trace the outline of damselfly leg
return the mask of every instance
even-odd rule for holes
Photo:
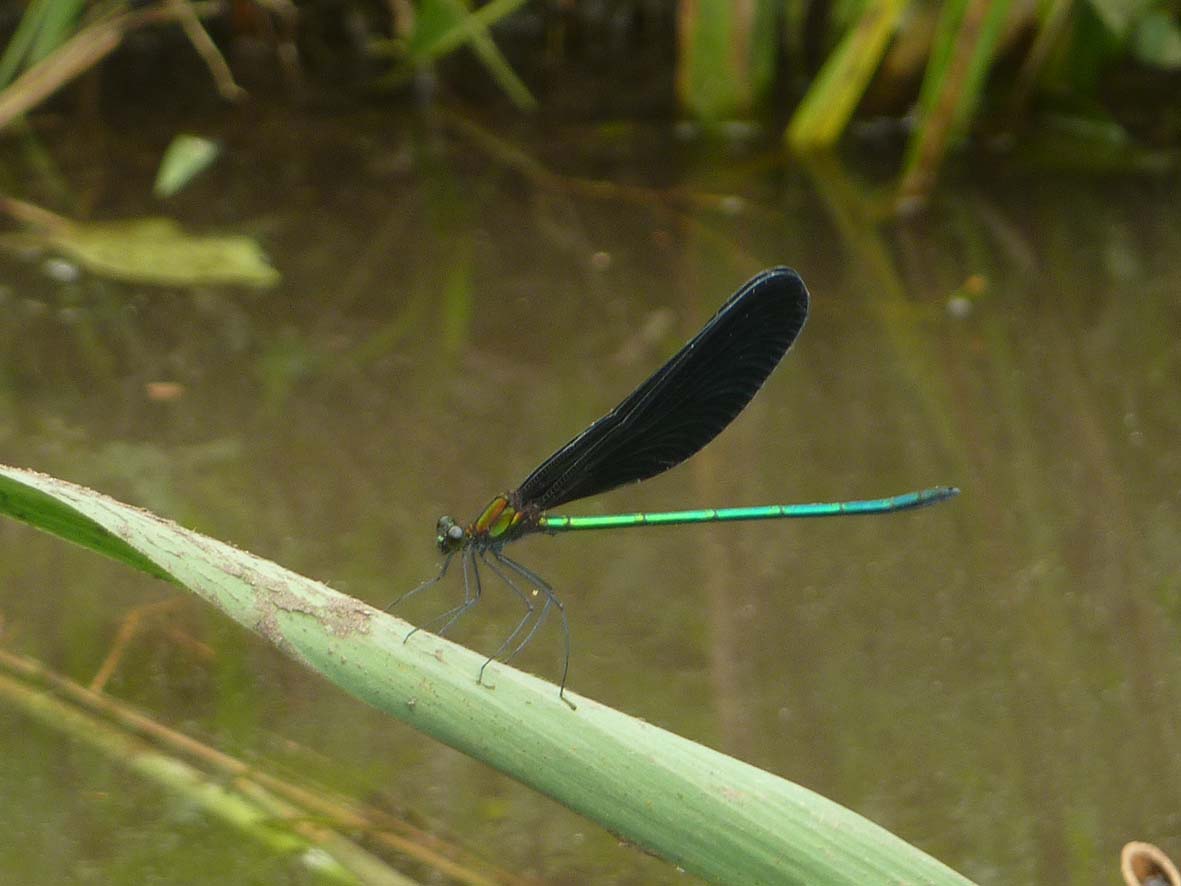
[[[420,630],[427,629],[441,636],[480,601],[484,591],[479,566],[480,561],[514,593],[524,606],[525,612],[494,653],[481,666],[477,679],[482,684],[485,670],[493,661],[509,662],[527,647],[543,624],[552,608],[559,610],[562,624],[564,657],[559,696],[567,705],[575,706],[563,695],[568,676],[571,650],[570,634],[566,610],[550,584],[534,572],[506,555],[495,546],[484,548],[470,546],[458,552],[462,562],[464,597],[462,602],[409,631],[404,642]],[[411,597],[429,588],[445,577],[454,556],[449,554],[438,574],[405,594],[385,608],[389,611]],[[539,592],[545,599],[539,610],[532,598]],[[517,583],[522,578],[533,591],[527,590]]]
[[[391,612],[402,603],[441,581],[445,577],[455,554],[448,554],[439,572],[435,576],[424,581],[414,588],[400,596],[384,607],[384,612]],[[415,626],[404,638],[405,643],[408,639],[421,628]]]
[[[543,622],[550,606],[554,606],[561,616],[564,645],[564,660],[559,697],[574,709],[574,705],[563,695],[568,676],[571,650],[571,640],[567,615],[564,606],[551,586],[533,571],[494,548],[492,552],[495,559],[524,578],[542,592],[546,600],[541,612],[530,631],[509,657],[510,659],[527,646]]]

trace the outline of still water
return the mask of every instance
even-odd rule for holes
[[[107,218],[169,213],[195,229],[252,233],[264,243],[284,282],[270,291],[156,289],[95,279],[54,282],[29,258],[0,258],[0,461],[50,472],[150,509],[382,606],[437,570],[433,523],[441,512],[468,519],[657,368],[752,272],[777,263],[798,268],[813,293],[811,317],[798,342],[750,408],[703,453],[666,476],[561,510],[594,513],[874,497],[947,482],[964,490],[956,501],[919,512],[863,519],[650,529],[522,540],[512,554],[551,580],[567,605],[573,637],[570,688],[798,782],[864,814],[982,883],[1115,883],[1119,846],[1143,838],[1181,854],[1181,567],[1181,189],[1175,177],[1094,177],[1012,165],[950,182],[922,216],[883,221],[866,185],[846,170],[783,167],[764,144],[680,143],[661,131],[502,133],[503,144],[571,178],[547,176],[455,126],[358,116],[328,121],[273,117],[234,131],[215,170],[164,208],[147,196],[163,134],[134,136],[99,173],[82,143],[60,162]],[[349,698],[198,602],[183,596],[136,635],[106,691],[234,755],[394,812],[519,878],[558,883],[683,883],[689,879],[534,793]],[[304,882],[298,869],[16,709],[0,708],[0,872],[5,882]],[[0,521],[0,593],[5,645],[88,683],[129,611],[178,592],[9,521]],[[453,637],[492,652],[517,620],[514,597],[494,588]],[[554,623],[518,662],[551,680],[561,675],[561,637]],[[418,622],[450,606],[463,592],[457,577],[405,611]]]

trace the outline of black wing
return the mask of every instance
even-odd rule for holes
[[[563,503],[601,493],[627,483],[647,479],[677,465],[705,446],[745,408],[791,345],[807,319],[809,295],[797,272],[782,267],[764,271],[749,281],[728,300],[693,339],[622,402],[557,451],[531,473],[515,492],[518,506],[535,504],[543,511]]]

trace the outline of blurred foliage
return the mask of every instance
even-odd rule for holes
[[[144,218],[105,222],[78,222],[19,201],[4,198],[0,203],[0,210],[27,226],[27,232],[7,239],[22,249],[41,249],[63,255],[95,274],[112,279],[166,286],[194,286],[217,284],[265,288],[277,285],[281,276],[268,262],[259,244],[251,238],[243,236],[194,235],[183,231],[177,223],[167,218]]]
[[[952,0],[943,6],[919,99],[917,126],[909,147],[901,191],[904,196],[920,196],[930,190],[930,180],[949,142],[962,138],[979,101],[983,87],[1010,5],[1007,0]]]
[[[161,161],[153,191],[156,196],[164,198],[174,195],[185,187],[215,161],[221,149],[216,142],[196,136],[182,133],[176,136],[167,148]]]
[[[268,264],[257,242],[244,236],[198,236],[186,233],[170,218],[144,218],[115,222],[75,223],[46,235],[46,245],[65,253],[93,272],[113,279],[176,286],[219,284],[263,288],[277,285],[280,274]]]
[[[680,57],[677,79],[677,94],[682,107],[702,119],[713,121],[750,109],[766,95],[772,83],[777,52],[776,36],[781,2],[777,0],[760,0],[747,4],[737,4],[724,0],[700,0],[681,4],[678,25]]]
[[[27,7],[0,60],[0,87],[7,87],[19,71],[40,61],[67,40],[76,30],[82,8],[81,0],[31,0]]]
[[[836,140],[845,129],[879,64],[906,6],[903,0],[887,0],[879,3],[866,4],[862,17],[851,26],[831,53],[794,115],[787,132],[788,141],[799,150],[824,147]]]
[[[341,18],[308,2],[297,10],[285,0],[242,0],[231,8],[183,0],[162,0],[133,7],[115,1],[84,5],[76,0],[33,0],[16,15],[10,6],[11,33],[0,61],[0,128],[115,51],[128,31],[149,26],[156,32],[179,30],[208,70],[220,95],[231,100],[243,95],[222,53],[245,39],[270,46],[275,62],[290,75],[315,58],[317,79],[341,81],[345,70],[361,71],[363,84],[388,90],[413,86],[414,95],[432,97],[439,82],[450,91],[485,99],[490,84],[522,112],[543,107],[530,83],[571,83],[573,89],[609,90],[607,106],[627,106],[632,93],[648,90],[647,81],[674,85],[678,108],[708,125],[761,114],[788,119],[786,142],[797,153],[827,150],[842,140],[859,111],[901,119],[917,108],[899,181],[902,197],[923,197],[932,189],[945,156],[971,134],[1004,131],[1019,135],[1030,129],[1030,112],[1048,105],[1093,119],[1116,121],[1122,104],[1114,74],[1135,78],[1138,102],[1168,110],[1175,105],[1177,71],[1181,71],[1181,15],[1174,0],[1047,0],[1016,4],[1003,0],[837,0],[760,0],[740,5],[717,0],[683,0],[675,5],[632,0],[585,4],[515,0],[391,0],[380,8],[356,0],[346,16],[347,34],[333,33]],[[1154,128],[1153,137],[1176,143],[1179,125],[1175,120]],[[589,58],[595,60],[591,79],[579,79]],[[206,31],[200,19],[217,18],[214,36]]]
[[[372,42],[370,49],[375,52],[388,55],[398,61],[386,83],[397,84],[411,78],[416,70],[466,45],[475,53],[499,87],[520,110],[533,110],[538,106],[535,99],[496,46],[487,29],[522,6],[526,0],[493,0],[473,13],[467,0],[423,0],[416,9],[404,6],[402,30],[408,38]]]

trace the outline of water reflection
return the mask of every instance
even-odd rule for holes
[[[866,520],[667,529],[526,540],[514,553],[552,581],[567,603],[574,637],[571,687],[812,787],[866,814],[981,882],[1111,882],[1119,846],[1133,837],[1165,842],[1177,832],[1178,628],[1181,455],[1179,312],[1181,228],[1172,223],[1179,195],[1153,180],[1089,182],[1045,177],[965,183],[916,219],[887,223],[849,178],[662,146],[613,178],[679,190],[672,201],[548,179],[456,140],[404,137],[396,164],[360,152],[346,133],[319,125],[304,141],[260,127],[251,150],[276,159],[232,183],[233,214],[261,232],[285,281],[273,292],[153,290],[97,281],[49,282],[28,265],[5,263],[0,453],[6,462],[37,467],[138,503],[382,605],[434,572],[433,523],[440,512],[470,516],[659,365],[752,270],[782,261],[801,270],[815,297],[803,338],[741,419],[686,467],[582,506],[586,513],[872,496],[952,481],[965,495],[938,509]],[[355,703],[193,602],[178,624],[215,650],[210,662],[192,658],[161,634],[145,636],[108,689],[196,733],[360,795],[375,792],[523,872],[562,881],[669,882],[684,879],[527,791]],[[69,767],[70,748],[4,713],[5,796],[37,795],[46,819],[22,817],[6,846],[44,881],[80,865],[152,867],[136,850],[146,830],[175,840],[176,821],[145,819],[134,779],[85,759]],[[85,681],[95,672],[123,611],[168,593],[153,583],[6,522],[0,523],[3,609],[12,644]],[[515,621],[517,601],[492,594],[456,637],[491,651]],[[557,678],[561,641],[553,627],[522,656],[521,666]],[[79,818],[106,848],[99,854],[82,839],[52,854],[64,868],[45,868],[47,833],[77,833]],[[217,830],[186,821],[198,835],[193,870],[219,872]],[[179,205],[189,224],[212,223],[207,192]],[[683,194],[742,194],[742,213]],[[99,811],[86,797],[99,790],[131,797]],[[561,140],[529,149],[540,160],[564,156]],[[181,385],[182,396],[153,397],[160,382]]]

